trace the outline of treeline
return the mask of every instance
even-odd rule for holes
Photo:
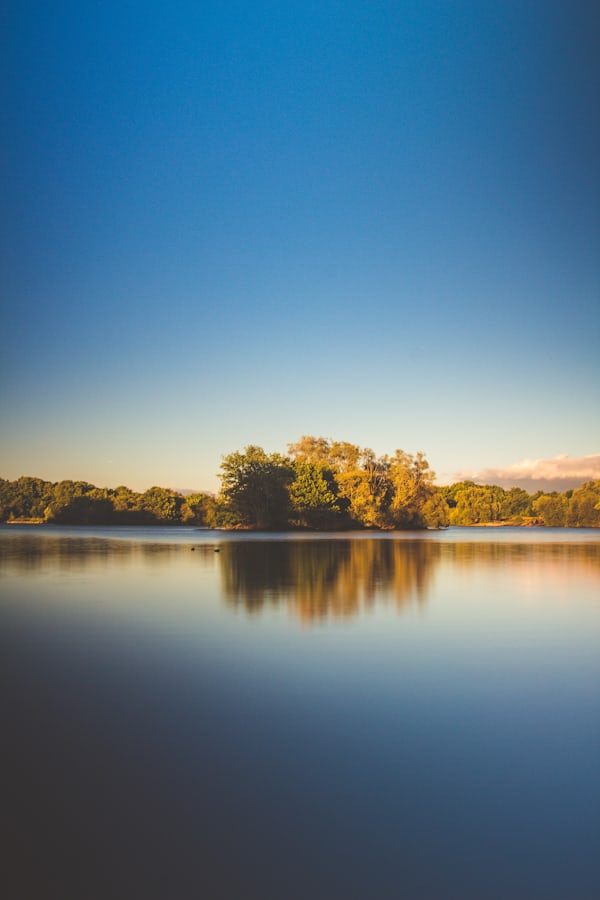
[[[592,481],[564,493],[531,493],[519,488],[504,489],[494,485],[478,485],[469,481],[439,487],[424,453],[410,454],[398,449],[392,456],[377,456],[370,448],[305,435],[297,443],[289,445],[287,455],[268,453],[254,445],[224,457],[221,467],[221,490],[217,497],[201,493],[188,496],[157,486],[139,494],[126,487],[100,488],[85,482],[64,481],[53,483],[25,476],[12,482],[0,479],[0,522],[28,519],[59,524],[175,524],[272,530],[295,528],[318,530],[346,530],[356,528],[411,529],[495,523],[576,527],[600,527],[600,481]]]
[[[194,494],[189,496],[161,487],[153,487],[142,493],[136,493],[123,485],[113,489],[97,487],[87,482],[66,480],[54,483],[33,477],[22,477],[14,481],[0,480],[0,522],[27,520],[69,525],[174,525],[187,524],[206,525],[215,502],[212,496],[205,494]]]
[[[578,527],[600,527],[600,481],[590,482],[561,494],[538,492],[532,495],[519,488],[504,489],[494,485],[478,485],[469,481],[442,487],[435,485],[435,475],[423,453],[410,454],[398,449],[392,456],[377,456],[372,450],[349,443],[306,436],[288,447],[288,455],[266,454],[262,448],[253,446],[227,456],[221,465],[221,490],[214,509],[219,523],[230,526],[272,529],[292,527],[339,530],[353,528],[412,529],[493,523]]]
[[[555,492],[546,493],[541,491],[531,494],[520,488],[504,489],[494,485],[479,485],[468,481],[441,488],[441,492],[449,507],[449,525],[473,525],[494,522],[517,525],[543,525],[551,527],[600,527],[600,481],[591,481],[563,493]]]

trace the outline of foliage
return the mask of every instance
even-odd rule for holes
[[[424,509],[427,503],[432,499],[434,492],[434,474],[431,470],[424,454],[420,451],[414,456],[397,449],[390,463],[390,475],[393,488],[393,500],[391,506],[391,521],[397,527],[420,528],[426,524]],[[431,514],[431,505],[428,510]]]
[[[44,517],[47,521],[59,524],[108,524],[113,505],[91,484],[86,482],[65,480],[55,485],[52,494],[52,498],[44,511]]]
[[[450,514],[450,523],[454,525],[468,525],[502,521],[502,507],[504,491],[501,487],[486,485],[465,485],[454,494],[455,505]]]
[[[0,478],[0,522],[27,520],[64,525],[167,524],[207,524],[216,501],[208,495],[198,494],[186,498],[178,492],[156,486],[143,493],[137,493],[122,485],[114,489],[97,487],[87,482],[66,480],[54,483],[31,477],[23,477],[11,482]]]
[[[532,498],[524,489],[515,487],[508,490],[502,490],[500,515],[502,520],[508,520],[522,518],[531,516],[533,512],[532,507]]]
[[[495,485],[478,485],[471,481],[463,481],[441,489],[449,508],[449,523],[453,525],[469,525],[496,522],[519,524],[535,518],[538,514],[533,507],[533,498],[521,488],[512,488],[507,490]]]
[[[291,520],[295,525],[316,530],[339,527],[343,519],[342,510],[338,502],[337,487],[332,471],[325,465],[313,462],[298,460],[294,465],[295,477],[289,488],[289,493],[291,508]]]
[[[45,510],[53,496],[53,487],[52,483],[31,477],[22,477],[13,482],[0,478],[0,522],[23,517],[43,518]]]
[[[540,517],[544,525],[554,527],[565,527],[568,508],[568,499],[563,495],[554,493],[549,495],[542,494],[535,499],[532,504],[536,515]]]
[[[215,517],[216,503],[215,498],[208,494],[202,493],[195,493],[185,497],[185,503],[182,509],[181,517],[184,524],[193,524],[199,526],[209,527],[215,525]]]
[[[140,500],[140,508],[155,520],[167,523],[177,523],[181,521],[181,514],[185,501],[184,497],[180,494],[170,490],[156,486],[153,486],[143,493]]]
[[[340,495],[347,500],[349,514],[355,523],[367,527],[382,527],[386,525],[386,515],[390,499],[390,491],[387,456],[378,459],[370,448],[363,449],[353,448],[355,452],[349,453],[345,452],[352,445],[344,445],[343,455],[337,456],[337,463],[340,467],[336,475],[336,479]]]
[[[267,455],[262,448],[250,444],[244,451],[232,453],[225,457],[221,465],[221,495],[225,506],[237,519],[237,524],[264,529],[271,529],[287,526],[290,504],[288,488],[294,478],[294,471],[290,461],[276,453]]]
[[[566,523],[570,527],[600,527],[600,481],[591,481],[581,485],[578,489],[574,490],[569,500],[569,504]]]
[[[440,491],[436,491],[424,502],[421,512],[422,519],[427,527],[434,528],[446,528],[449,524],[449,507],[443,495]]]
[[[396,450],[392,457],[376,455],[372,449],[305,435],[295,444],[289,445],[289,456],[266,452],[253,444],[224,458],[221,468],[221,492],[217,498],[199,492],[188,496],[157,485],[139,494],[122,485],[115,488],[99,488],[87,482],[67,480],[55,483],[26,475],[13,481],[0,478],[0,523],[26,520],[64,524],[102,525],[119,524],[186,524],[209,527],[279,529],[291,527],[338,530],[351,527],[400,528],[445,527],[449,525],[506,524],[541,524],[551,527],[600,527],[600,481],[591,481],[564,493],[538,493],[531,495],[519,488],[504,489],[495,485],[479,485],[469,480],[438,488],[425,455]]]

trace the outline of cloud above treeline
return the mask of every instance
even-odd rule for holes
[[[456,474],[455,480],[469,480],[483,484],[494,484],[507,488],[517,486],[530,492],[541,491],[563,491],[579,486],[583,481],[600,480],[600,453],[579,457],[571,457],[565,453],[549,459],[526,459],[503,468],[488,468],[475,472],[462,471]]]

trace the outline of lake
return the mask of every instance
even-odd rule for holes
[[[460,528],[416,534],[264,535],[161,528],[76,528],[9,526],[0,528],[0,610],[3,782],[3,895],[9,898],[282,898],[362,898],[422,900],[584,900],[600,897],[600,531]]]

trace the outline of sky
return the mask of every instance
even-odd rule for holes
[[[251,443],[279,453],[305,433],[345,440],[385,453],[424,451],[440,482],[488,471],[513,480],[536,471],[600,478],[600,13],[596,3],[576,0],[291,2],[9,1],[4,12],[0,53],[3,78],[1,236],[0,476],[82,479],[103,486],[217,489],[220,458]]]

